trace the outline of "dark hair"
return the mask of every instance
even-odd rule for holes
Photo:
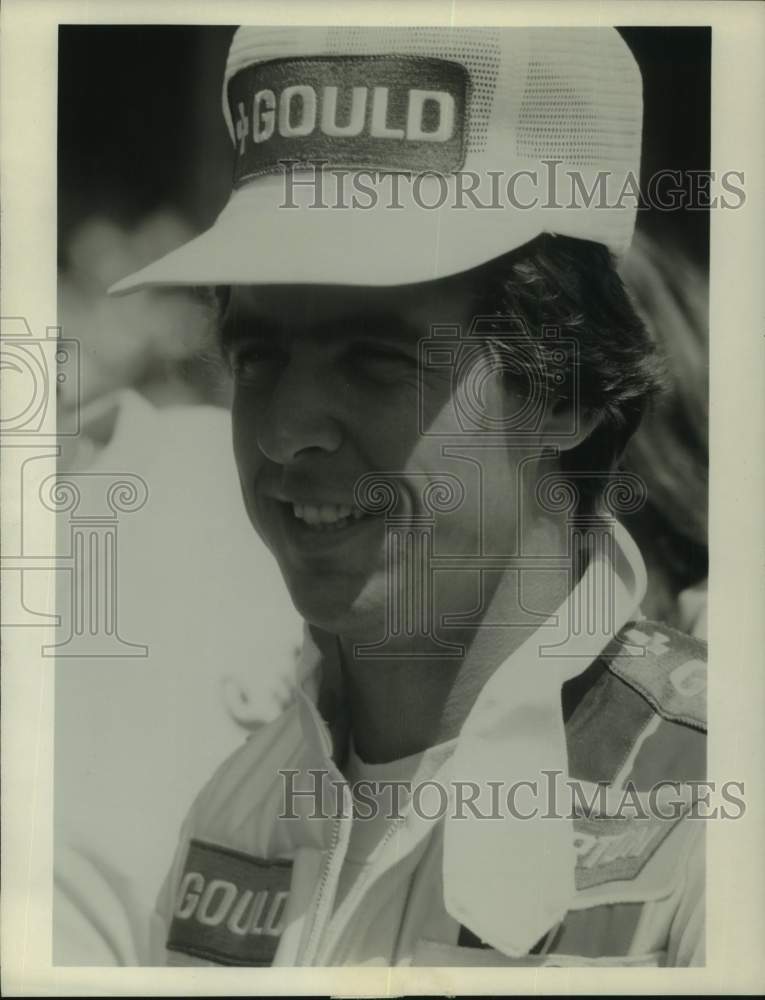
[[[630,438],[639,425],[650,399],[663,384],[662,367],[654,344],[627,293],[607,247],[593,242],[545,234],[512,252],[475,269],[476,309],[484,316],[519,317],[536,350],[535,371],[525,373],[536,380],[544,372],[548,405],[573,407],[578,400],[572,389],[576,385],[580,412],[594,421],[594,429],[581,444],[559,455],[563,473],[587,472],[589,476],[577,481],[580,513],[596,513],[604,490]]]
[[[648,488],[648,501],[644,508],[624,520],[643,553],[648,568],[652,606],[643,608],[650,617],[660,618],[680,627],[688,627],[675,604],[676,594],[708,576],[707,528],[708,514],[708,300],[706,274],[676,246],[638,233],[621,273],[654,341],[658,344],[666,364],[669,387],[651,408],[624,453],[622,464],[642,477]]]

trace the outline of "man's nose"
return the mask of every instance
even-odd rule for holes
[[[318,366],[291,361],[284,369],[260,411],[257,436],[259,448],[265,456],[275,463],[287,465],[309,451],[332,453],[340,448],[343,436],[337,405],[337,392],[326,372],[318,370]]]

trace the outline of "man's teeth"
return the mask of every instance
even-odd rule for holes
[[[350,519],[358,519],[364,516],[362,511],[357,508],[346,505],[326,504],[317,505],[293,503],[293,512],[295,517],[312,526],[339,526],[345,524]]]

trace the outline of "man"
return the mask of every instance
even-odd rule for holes
[[[241,28],[232,41],[224,83],[224,109],[235,151],[234,192],[212,230],[113,288],[182,284],[216,289],[223,354],[234,377],[234,446],[245,505],[253,526],[273,551],[306,628],[300,688],[295,703],[220,767],[191,809],[154,917],[152,961],[177,964],[682,965],[703,963],[703,823],[695,822],[691,782],[704,778],[703,645],[639,618],[646,577],[639,553],[614,516],[641,503],[640,483],[612,472],[658,381],[650,344],[613,267],[632,237],[635,202],[624,196],[638,171],[642,112],[639,72],[614,30]]]

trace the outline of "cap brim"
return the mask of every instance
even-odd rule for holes
[[[284,177],[272,175],[235,191],[213,226],[203,234],[146,267],[115,283],[108,292],[118,294],[154,286],[304,283],[379,286],[423,282],[470,269],[524,244],[544,230],[539,212],[494,208],[454,207],[450,194],[441,207],[428,208],[443,199],[443,189],[437,177],[423,178],[415,199],[399,197],[400,207],[392,207],[378,191],[378,200],[370,207],[361,207],[371,199],[357,193],[358,205],[351,206],[352,191],[346,195],[346,206],[336,207],[334,192],[324,192],[325,207],[308,207],[314,200],[314,191],[295,190],[295,202],[302,196],[300,207],[287,207]]]

